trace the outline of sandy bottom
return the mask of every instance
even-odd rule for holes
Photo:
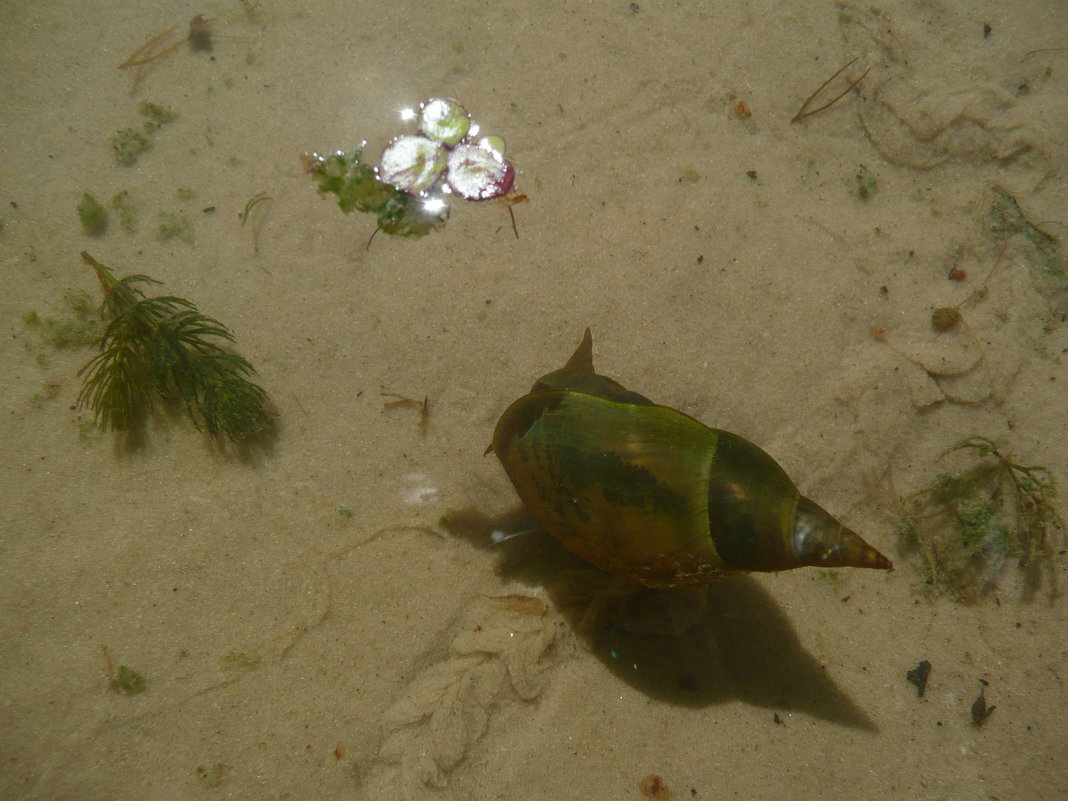
[[[1068,486],[1063,258],[1068,154],[1068,9],[1059,1],[976,2],[458,3],[283,2],[143,3],[7,3],[0,35],[0,189],[2,461],[0,516],[0,796],[7,798],[641,799],[1068,798],[1068,669],[1065,559],[1055,555],[1040,590],[1025,599],[1014,564],[971,606],[924,593],[924,568],[898,541],[894,499],[934,480],[947,446],[980,434]],[[704,590],[606,598],[595,575],[540,532],[493,544],[492,531],[513,529],[517,497],[495,458],[482,456],[499,414],[539,376],[563,364],[590,325],[599,370],[642,394],[761,444],[816,499],[896,561],[893,572],[808,570],[732,578]],[[100,293],[82,249],[123,273],[147,273],[231,327],[278,411],[278,438],[244,453],[214,445],[179,417],[154,418],[139,446],[93,428],[75,405],[88,346],[54,347],[47,320],[71,319],[70,293]],[[460,98],[486,131],[504,136],[529,202],[514,206],[519,240],[501,203],[457,204],[445,229],[415,241],[376,236],[372,217],[344,214],[302,173],[301,153],[381,146],[407,128],[397,113],[434,94]],[[116,131],[142,124],[145,99],[179,112],[131,166],[117,164],[110,142]],[[213,52],[179,46],[142,74],[115,68],[157,33],[149,54],[179,42],[195,13],[211,18]],[[74,209],[86,191],[106,201],[126,191],[131,232],[114,208],[103,236],[85,236]],[[856,89],[828,109],[791,123],[807,95],[854,57],[810,111],[870,70]],[[991,211],[1008,197],[1035,228],[1000,229]],[[958,307],[964,324],[940,335],[929,324],[935,307]],[[110,685],[120,664],[143,676],[144,691],[128,695]],[[904,675],[923,659],[933,668],[922,699]],[[995,712],[975,727],[971,710],[981,688]],[[425,427],[418,411],[382,393],[429,399]],[[160,214],[184,226],[177,237],[160,238]],[[246,202],[267,192],[243,224]]]

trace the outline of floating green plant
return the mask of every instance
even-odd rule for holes
[[[311,154],[305,157],[306,168],[318,182],[320,191],[337,195],[339,208],[344,212],[358,211],[376,215],[378,230],[395,236],[423,236],[444,225],[448,217],[448,206],[434,207],[418,198],[379,180],[374,167],[363,161],[363,150],[357,150],[350,154],[338,152],[326,156]]]
[[[246,359],[223,348],[220,343],[234,342],[233,332],[215,319],[202,315],[191,301],[174,296],[146,297],[141,287],[160,283],[144,275],[132,275],[117,279],[106,266],[84,251],[81,258],[94,268],[104,292],[103,313],[108,326],[98,341],[99,353],[78,372],[85,375],[77,406],[93,409],[95,425],[104,430],[130,431],[139,429],[156,403],[185,409],[194,425],[214,437],[223,435],[236,442],[271,427],[266,391],[245,377],[256,372]]]
[[[1026,594],[1031,594],[1040,584],[1043,564],[1049,568],[1052,548],[1050,540],[1054,529],[1064,530],[1064,522],[1053,505],[1056,487],[1046,467],[1017,464],[990,439],[976,436],[959,442],[942,454],[959,453],[969,461],[959,472],[938,474],[932,483],[907,497],[900,532],[907,545],[921,554],[929,586],[970,603],[993,589],[1007,562],[1015,559],[1024,571]]]
[[[444,225],[449,216],[449,199],[455,196],[471,202],[504,198],[512,215],[511,205],[527,198],[513,191],[516,169],[504,156],[504,139],[498,136],[478,136],[479,128],[465,108],[456,101],[445,98],[431,98],[420,104],[419,111],[409,110],[404,119],[418,119],[419,132],[395,137],[382,152],[379,165],[375,167],[363,161],[363,146],[350,155],[338,151],[331,155],[306,154],[304,159],[307,170],[318,181],[320,190],[337,195],[339,205],[345,213],[355,210],[376,215],[380,231],[397,236],[423,236]]]

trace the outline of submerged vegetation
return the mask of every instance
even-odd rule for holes
[[[123,129],[116,132],[111,139],[111,145],[118,163],[127,166],[134,164],[142,153],[152,147],[154,136],[161,127],[177,118],[177,112],[160,105],[145,101],[140,104],[139,111],[147,119],[140,126]]]
[[[176,296],[146,297],[141,288],[158,282],[144,275],[131,275],[119,279],[105,266],[84,251],[81,257],[95,270],[104,292],[103,313],[107,326],[98,343],[99,353],[78,372],[85,376],[77,406],[92,408],[95,425],[104,430],[133,431],[140,429],[156,403],[184,409],[195,426],[214,437],[224,435],[235,443],[271,427],[266,391],[246,378],[255,372],[249,361],[221,346],[234,341],[233,333],[219,321],[201,314],[192,302]]]
[[[128,695],[133,695],[143,692],[146,688],[146,681],[143,675],[124,664],[114,665],[108,646],[100,645],[105,664],[105,668],[109,689]]]
[[[1054,530],[1064,531],[1064,521],[1054,507],[1055,485],[1046,467],[1017,464],[990,439],[975,436],[955,444],[942,455],[957,453],[966,461],[959,472],[938,474],[932,483],[907,497],[900,532],[907,545],[921,554],[930,587],[966,602],[972,602],[993,589],[1007,562],[1014,559],[1024,571],[1025,593],[1030,595],[1040,585],[1044,566],[1052,579],[1052,537]]]
[[[989,213],[989,234],[997,241],[1018,240],[1024,252],[1029,252],[1028,263],[1037,288],[1042,294],[1058,299],[1061,310],[1065,308],[1068,297],[1064,257],[1058,240],[1027,219],[1015,197],[1000,189],[996,189]]]
[[[77,213],[84,233],[90,236],[101,236],[106,232],[108,225],[108,211],[91,193],[85,192],[77,206]]]
[[[23,322],[27,327],[37,330],[49,344],[58,349],[84,346],[91,344],[97,340],[100,334],[100,317],[88,293],[82,292],[75,292],[66,294],[65,299],[72,315],[58,319],[50,317],[42,317],[35,311],[30,311],[23,315]],[[39,361],[43,362],[43,357],[39,357]]]

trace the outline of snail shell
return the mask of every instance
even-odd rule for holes
[[[594,372],[590,329],[565,367],[539,378],[532,390],[509,406],[497,424],[490,449],[496,454],[526,507],[538,523],[574,553],[602,569],[652,587],[678,587],[702,584],[741,571],[777,571],[806,566],[890,569],[892,562],[810,499],[803,497],[782,468],[763,450],[738,435],[708,427],[681,412],[655,403]]]

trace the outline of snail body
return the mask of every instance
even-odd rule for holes
[[[738,435],[709,427],[681,412],[658,404],[593,371],[592,338],[589,330],[565,367],[539,378],[530,392],[511,404],[497,423],[491,446],[532,517],[572,552],[607,572],[628,577],[650,587],[679,587],[703,584],[736,572],[785,570],[803,566],[891,568],[892,562],[810,499],[802,496],[783,469],[762,449]]]

